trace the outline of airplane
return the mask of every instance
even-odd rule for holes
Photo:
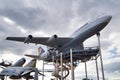
[[[50,37],[33,37],[32,35],[28,35],[28,37],[7,37],[6,40],[9,40],[23,42],[28,44],[31,43],[40,44],[45,45],[49,47],[48,51],[49,53],[44,53],[45,58],[46,56],[45,60],[49,62],[51,61],[53,54],[50,53],[55,53],[53,52],[57,51],[60,53],[61,52],[64,54],[62,54],[65,58],[66,60],[67,58],[66,54],[67,56],[67,54],[70,55],[70,49],[72,49],[72,53],[74,54],[76,53],[80,54],[82,52],[80,51],[84,49],[84,47],[83,42],[90,37],[94,35],[99,33],[102,29],[106,27],[106,26],[110,21],[112,18],[112,16],[110,15],[105,15],[100,17],[99,17],[94,20],[90,21],[89,21],[81,27],[79,28],[73,33],[68,37],[58,37],[56,34]],[[89,55],[88,53],[87,56]],[[75,60],[77,60],[76,58]],[[59,55],[60,57],[60,54]]]
[[[19,79],[23,77],[24,78],[27,80],[29,79],[33,79],[33,76],[30,75],[31,72],[35,72],[36,67],[35,69],[36,65],[36,59],[32,59],[30,62],[23,67],[21,66],[22,67],[18,66],[13,66],[7,67],[7,68],[2,70],[0,74],[1,78],[1,80],[4,80],[4,77],[7,76],[8,76],[12,79]],[[44,75],[42,74],[38,72],[40,75]]]

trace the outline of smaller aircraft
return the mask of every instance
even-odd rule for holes
[[[4,77],[7,76],[8,76],[12,79],[19,79],[23,77],[24,78],[27,80],[29,79],[33,79],[34,78],[35,80],[38,80],[36,79],[35,78],[38,76],[33,77],[33,76],[30,75],[31,72],[35,72],[35,76],[36,75],[36,70],[38,70],[34,67],[36,67],[36,59],[32,59],[28,64],[23,67],[21,65],[21,68],[19,64],[19,67],[17,66],[18,67],[14,66],[7,67],[7,68],[2,70],[0,74],[1,78],[1,80],[4,80]],[[40,75],[44,75],[38,72],[37,73],[39,73]]]

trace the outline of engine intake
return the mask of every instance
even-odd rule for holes
[[[57,35],[54,35],[50,37],[47,41],[49,43],[53,42],[54,40],[58,38]]]
[[[29,44],[31,39],[34,37],[32,35],[28,35],[28,37],[26,37],[24,43],[28,43]]]

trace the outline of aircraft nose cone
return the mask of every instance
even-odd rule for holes
[[[105,21],[109,22],[112,18],[112,16],[106,16]]]

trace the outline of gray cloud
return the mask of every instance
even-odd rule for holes
[[[63,32],[67,31],[67,28],[71,19],[70,19],[72,15],[71,8],[72,3],[67,1],[56,1],[53,3],[50,1],[41,1],[37,0],[33,2],[34,1],[17,1],[17,0],[12,2],[8,1],[1,1],[0,14],[1,17],[5,17],[13,21],[14,23],[15,24],[10,24],[1,19],[0,26],[0,31],[2,39],[3,37],[5,38],[1,40],[1,43],[5,43],[1,45],[1,50],[5,50],[7,48],[13,52],[14,53],[18,53],[22,55],[25,50],[28,49],[25,47],[28,47],[20,43],[21,44],[18,44],[15,42],[4,41],[7,36],[27,36],[29,34],[33,33],[37,31],[47,31],[45,32],[54,34],[61,32],[61,29]],[[19,26],[20,26],[28,33],[23,33],[18,27]],[[63,27],[66,27],[66,29],[63,29]],[[44,6],[39,6],[41,4]],[[20,50],[22,52],[17,52]],[[13,45],[17,45],[17,47],[15,46]],[[25,5],[28,4],[30,5]],[[60,4],[62,5],[59,5]]]
[[[45,20],[44,19],[46,15],[47,17],[46,13],[42,13],[44,12],[40,10],[35,8],[34,9],[30,8],[15,9],[15,10],[7,8],[8,9],[2,10],[1,9],[1,13],[2,15],[7,17],[11,19],[17,23],[18,24],[26,28],[27,29],[32,29],[36,30],[40,27],[38,27],[39,23],[42,27],[42,24],[45,24]]]
[[[81,25],[81,23],[87,22],[87,21],[100,15],[106,13],[104,14],[109,14],[113,16],[113,18],[106,28],[101,32],[102,37],[101,39],[102,47],[104,51],[105,52],[108,52],[115,47],[119,47],[115,41],[120,41],[115,39],[120,39],[116,37],[113,42],[109,37],[114,33],[120,34],[118,33],[120,29],[119,27],[120,25],[119,23],[120,19],[119,13],[120,15],[120,4],[119,6],[120,1],[108,0],[107,1],[103,0],[98,1],[94,0],[89,0],[91,1],[85,0],[55,0],[51,1],[41,0],[33,0],[35,1],[29,0],[11,0],[13,1],[5,0],[0,0],[0,38],[1,36],[0,43],[1,43],[0,48],[0,52],[2,52],[8,50],[14,54],[21,55],[23,55],[27,49],[31,51],[31,53],[35,53],[38,46],[30,45],[25,45],[22,43],[7,41],[4,39],[8,36],[26,36],[29,34],[37,32],[42,32],[49,35],[57,34],[61,36],[65,36],[72,32],[80,26],[77,25]],[[114,72],[119,71],[119,66],[118,62],[113,62],[115,63],[110,63],[106,65],[105,66],[105,70],[109,72]],[[13,24],[11,24],[3,19],[6,18],[7,18],[13,21]],[[96,45],[96,41],[94,40],[88,41],[89,45],[90,44],[93,42],[94,45]],[[110,58],[116,58],[116,56],[111,55],[112,57]],[[112,54],[110,53],[106,53],[107,54]],[[44,36],[42,35],[40,34],[40,36]],[[103,56],[104,56],[105,53],[104,53]],[[114,43],[114,47],[113,45]]]
[[[112,15],[113,17],[112,21],[111,19],[112,23],[111,21],[102,33],[103,33],[103,36],[107,37],[114,32],[117,32],[115,31],[119,32],[120,28],[119,27],[119,21],[120,17],[119,15],[120,13],[119,8],[120,10],[119,5],[120,1],[116,2],[118,1],[110,0],[109,1],[103,0],[99,1],[91,0],[90,1],[86,0],[78,0],[73,3],[77,5],[76,10],[77,17],[80,18],[78,17],[82,18],[83,21],[89,20],[90,18],[93,19],[91,18],[96,18],[97,16],[105,14]],[[108,33],[110,34],[105,34]]]
[[[120,72],[120,62],[113,62],[115,63],[110,63],[106,65],[104,65],[105,71],[108,72],[112,73],[115,72]]]
[[[81,16],[82,14],[84,18],[87,14],[87,16],[91,16],[100,15],[104,13],[105,14],[109,13],[107,14],[114,14],[112,13],[117,14],[115,13],[120,11],[118,11],[119,9],[118,5],[119,7],[119,1],[117,2],[112,0],[106,1],[105,0],[97,1],[93,0],[89,1],[88,0],[84,1],[83,0],[81,1],[77,0],[76,3],[78,7],[77,8],[77,13]],[[115,8],[114,10],[112,9]],[[114,12],[115,11],[117,12]]]
[[[72,14],[72,5],[71,1],[67,2],[69,1],[56,1],[53,3],[50,1],[40,1],[36,0],[35,2],[34,0],[34,5],[36,2],[36,7],[35,5],[31,7],[25,5],[28,3],[22,3],[22,0],[21,2],[21,6],[17,7],[17,8],[12,6],[11,8],[11,4],[4,6],[5,7],[0,10],[0,14],[3,16],[5,16],[11,19],[17,23],[17,24],[22,26],[26,29],[32,31],[45,30],[45,28],[47,32],[52,32],[52,31],[54,28],[56,33],[61,32],[58,30],[63,30],[64,32],[68,30],[63,29],[63,27],[68,27],[68,26],[70,22],[72,17],[71,18]],[[42,3],[46,5],[42,6],[37,6],[41,4],[42,4]],[[29,1],[30,4],[33,1]],[[18,2],[17,2],[15,3],[20,3]]]

